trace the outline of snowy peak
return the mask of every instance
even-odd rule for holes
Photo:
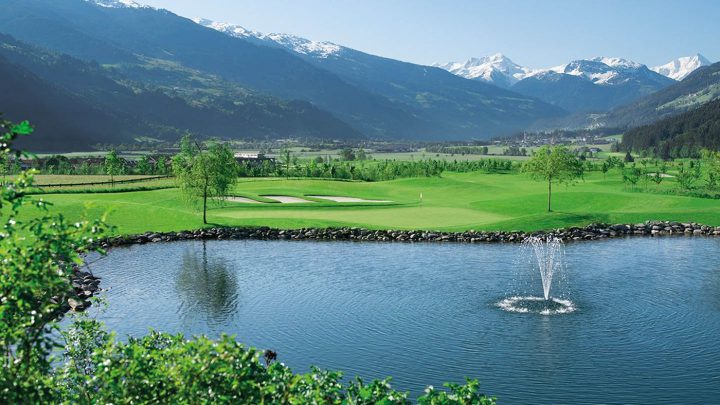
[[[663,65],[654,67],[650,70],[656,71],[655,72],[678,81],[682,80],[695,70],[703,66],[711,65],[711,62],[699,53],[693,56],[681,57],[671,61]]]
[[[502,86],[509,87],[526,78],[531,77],[541,79],[558,80],[556,74],[563,74],[581,77],[598,85],[607,85],[620,84],[632,80],[635,76],[642,75],[648,70],[644,65],[622,58],[601,56],[589,59],[576,60],[566,64],[546,69],[535,69],[521,66],[516,64],[502,54],[496,54],[481,58],[472,58],[465,62],[459,63],[455,62],[432,65],[449,71],[457,75],[470,79],[482,80]]]
[[[600,62],[604,64],[614,68],[635,69],[641,68],[643,65],[626,59],[614,57],[596,57],[589,60],[595,62]]]
[[[145,6],[131,0],[84,0],[87,2],[95,4],[101,7],[110,8],[149,8],[149,6]]]
[[[507,87],[512,85],[532,73],[531,69],[518,65],[501,53],[498,53],[490,56],[478,58],[474,57],[464,62],[452,62],[444,64],[437,63],[432,66],[444,69],[456,75],[469,79],[485,81]]]
[[[198,24],[218,31],[235,37],[244,38],[261,38],[263,34],[249,30],[248,30],[241,26],[225,23],[216,22],[208,19],[200,18],[196,18],[192,20]]]
[[[298,53],[316,57],[325,58],[340,53],[343,48],[336,44],[325,41],[313,41],[303,38],[286,34],[279,34],[273,33],[266,35],[266,38],[284,47],[292,50]]]
[[[598,85],[611,85],[624,83],[631,80],[645,69],[644,65],[635,62],[620,58],[610,57],[597,57],[589,59],[576,60],[564,65],[557,66],[546,70],[558,73],[582,77]]]
[[[313,41],[303,38],[291,35],[274,33],[266,34],[246,29],[240,26],[227,23],[223,23],[201,18],[197,18],[192,20],[200,25],[210,28],[234,37],[264,41],[268,45],[279,46],[301,54],[322,58],[326,58],[342,51],[342,47],[333,43]]]

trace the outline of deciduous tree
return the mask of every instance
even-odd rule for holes
[[[175,175],[180,189],[187,200],[192,203],[201,202],[203,214],[203,223],[207,225],[207,212],[208,200],[220,200],[224,198],[237,177],[237,164],[232,151],[227,145],[217,143],[213,144],[207,149],[198,143],[193,143],[190,137],[186,136],[183,141],[184,145],[181,149],[181,153],[175,156],[173,160],[173,171]]]
[[[116,150],[112,149],[105,158],[104,165],[104,169],[107,175],[109,175],[111,180],[111,184],[114,188],[114,177],[123,173],[124,168],[124,164],[122,160],[118,156]]]
[[[552,212],[552,184],[571,184],[583,175],[583,166],[571,152],[565,146],[554,146],[556,147],[542,146],[524,165],[522,170],[529,174],[535,181],[546,181],[548,185],[548,212]]]

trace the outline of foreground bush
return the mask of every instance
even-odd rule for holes
[[[125,343],[115,341],[114,337],[102,330],[102,325],[93,320],[79,319],[65,334],[67,344],[65,354],[67,361],[55,376],[60,399],[72,403],[213,403],[258,404],[409,404],[408,394],[393,390],[388,379],[367,384],[358,378],[345,385],[341,382],[342,373],[326,371],[315,368],[308,374],[295,374],[283,364],[266,357],[263,365],[262,353],[252,348],[246,348],[227,335],[213,341],[203,336],[187,341],[183,336],[154,332],[140,339],[130,339]],[[494,400],[478,393],[478,382],[469,380],[467,385],[448,385],[449,392],[428,388],[418,402],[422,404],[495,404]]]

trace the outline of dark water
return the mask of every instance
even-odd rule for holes
[[[516,270],[519,245],[399,244],[236,241],[184,242],[117,248],[90,268],[102,277],[109,306],[101,318],[121,335],[142,335],[151,327],[166,331],[215,336],[225,331],[246,344],[278,351],[279,359],[298,371],[307,371],[310,365],[345,371],[348,378],[359,374],[367,379],[394,376],[394,386],[418,396],[426,385],[440,386],[444,381],[463,382],[465,376],[480,379],[482,388],[505,404],[588,404],[611,403],[638,404],[720,404],[720,239],[688,238],[640,238],[568,245],[566,253],[569,296],[578,309],[570,314],[549,316],[505,312],[495,305],[515,287],[531,280],[529,272]],[[538,280],[536,294],[543,294]]]

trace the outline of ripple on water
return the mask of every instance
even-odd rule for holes
[[[393,386],[417,397],[428,384],[439,386],[448,381],[462,383],[465,377],[479,378],[483,390],[500,398],[504,404],[547,403],[608,403],[608,391],[623,404],[672,404],[679,397],[686,403],[717,403],[720,350],[716,342],[720,332],[720,238],[641,238],[572,244],[566,246],[567,279],[551,290],[557,297],[546,303],[538,274],[518,267],[518,245],[404,244],[236,241],[186,242],[141,245],[116,249],[90,267],[101,278],[108,307],[100,316],[120,337],[144,335],[150,327],[190,335],[230,333],[246,344],[277,351],[281,360],[301,373],[312,365],[345,372],[346,382],[357,375],[369,379],[393,376]]]

